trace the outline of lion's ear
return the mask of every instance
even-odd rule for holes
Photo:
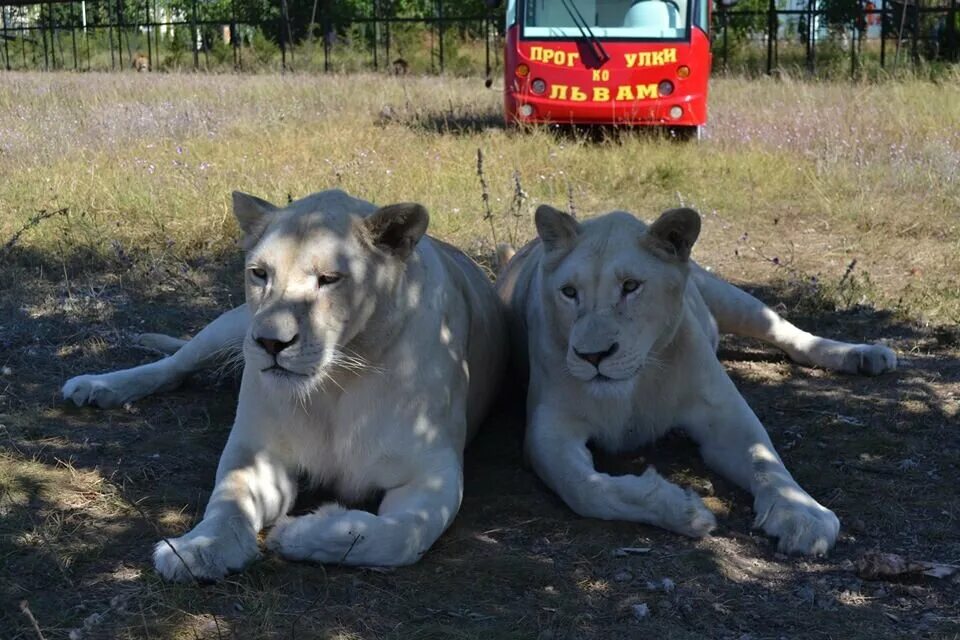
[[[407,258],[426,231],[429,223],[429,214],[422,205],[414,203],[400,203],[382,207],[368,217],[363,222],[367,237],[374,246],[403,260]]]
[[[700,216],[695,210],[688,208],[676,208],[664,212],[647,230],[645,238],[648,247],[667,256],[684,262],[688,260],[693,246],[699,234],[701,226]]]
[[[569,248],[575,241],[580,232],[580,225],[573,216],[547,205],[540,205],[535,212],[535,221],[539,237],[543,242],[547,251]]]
[[[266,229],[275,214],[279,209],[272,204],[259,198],[235,190],[232,195],[233,211],[240,227],[244,234],[240,244],[245,250],[252,249]]]

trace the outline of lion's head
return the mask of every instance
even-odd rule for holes
[[[264,384],[283,389],[303,399],[342,369],[356,369],[365,366],[365,355],[387,336],[371,335],[393,315],[404,311],[398,308],[398,291],[409,259],[428,225],[428,212],[418,204],[397,204],[379,208],[339,191],[325,191],[279,208],[256,197],[236,192],[233,196],[234,212],[244,234],[242,245],[247,250],[245,273],[246,299],[252,318],[244,343],[245,366],[255,369]]]
[[[587,384],[590,391],[598,395],[630,393],[637,375],[644,367],[658,366],[657,352],[672,339],[681,320],[691,251],[700,229],[700,218],[695,210],[684,208],[666,211],[649,228],[626,212],[616,212],[582,223],[567,214],[547,206],[540,206],[536,212],[536,225],[545,249],[541,267],[543,305],[552,334],[549,338],[565,351],[565,366],[571,376]]]

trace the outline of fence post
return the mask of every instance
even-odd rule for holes
[[[192,0],[191,21],[191,33],[190,35],[191,47],[193,51],[194,65],[194,69],[198,71],[199,65],[199,52],[197,46],[197,0]]]
[[[391,63],[391,29],[392,21],[395,16],[395,12],[393,15],[388,16],[388,17],[384,24],[384,35],[385,57],[385,67],[389,70]]]
[[[27,67],[27,59],[25,53],[25,46],[26,36],[28,32],[24,25],[25,24],[24,13],[21,7],[19,18],[19,24],[18,31],[20,35],[21,47],[21,52],[23,67],[24,71]],[[32,55],[35,62],[36,59],[36,49],[35,45],[32,49]]]
[[[239,32],[238,25],[235,0],[231,0],[231,21],[230,30],[231,36],[231,45],[233,49],[234,67],[235,70],[242,71],[242,54],[241,49],[242,43]]]
[[[52,70],[56,70],[57,66],[55,35],[55,28],[53,14],[53,6],[52,2],[48,2],[48,6],[47,25],[50,31],[50,48],[51,66]]]
[[[880,36],[881,40],[880,47],[880,65],[882,69],[885,69],[885,56],[887,32],[888,13],[887,0],[881,0],[881,5]]]
[[[852,21],[851,28],[851,65],[850,69],[851,73],[851,80],[856,80],[856,46],[859,39],[859,32],[856,18]],[[864,14],[864,24],[866,29],[866,17]],[[862,6],[859,11],[863,12]]]
[[[158,67],[162,61],[160,54],[160,11],[158,5],[157,0],[153,1],[152,19],[156,26],[154,30],[154,48],[158,61]]]
[[[722,45],[723,69],[725,73],[728,71],[728,23],[729,17],[727,11],[728,8],[724,1],[719,2],[720,10],[722,30]]]
[[[111,70],[116,70],[116,59],[113,44],[113,31],[114,19],[112,15],[112,4],[108,2],[107,5],[107,17],[108,41],[110,50],[111,64]]]
[[[42,13],[40,22],[39,20],[41,37],[42,37],[44,58],[44,70],[49,70],[49,56],[47,44],[47,39],[46,28],[49,20],[45,22],[42,18],[43,18]],[[41,12],[42,10],[42,4],[41,6]]]
[[[50,44],[51,64],[52,70],[57,70],[56,45],[56,27],[53,14],[53,5],[52,1],[48,3],[48,24],[50,31]]]
[[[484,30],[485,52],[485,82],[492,82],[491,73],[492,71],[490,61],[490,21],[491,19],[489,13],[485,16],[484,23]]]
[[[150,0],[145,0],[144,9],[145,22],[143,26],[146,30],[146,34],[148,66],[148,70],[154,71],[153,51],[151,39],[152,32],[151,28],[150,9]]]
[[[949,10],[947,16],[947,24],[948,34],[947,38],[948,52],[948,59],[955,62],[960,60],[960,44],[958,44],[957,21],[957,0],[951,0]]]
[[[444,74],[444,33],[443,10],[443,0],[438,0],[438,26],[439,48],[439,59],[440,73]]]
[[[9,53],[9,48],[8,44],[9,42],[7,30],[8,30],[7,19],[7,7],[3,5],[0,9],[0,15],[2,15],[2,22],[4,46],[5,62],[6,71],[11,71],[11,67]]]
[[[920,24],[920,20],[921,0],[915,0],[915,18],[912,22],[912,33],[911,54],[914,67],[916,67],[919,63],[919,53],[918,44]]]
[[[286,71],[286,48],[283,27],[283,19],[284,11],[283,13],[284,4],[283,0],[280,0],[280,14],[278,18],[278,35],[281,52],[282,71]]]
[[[324,73],[329,72],[330,35],[331,30],[330,17],[325,10],[321,18],[323,33],[322,35],[324,51]]]
[[[123,35],[125,24],[122,0],[117,0],[118,22],[118,49],[120,69],[123,70],[123,60],[122,56],[123,42]],[[129,34],[127,34],[127,39],[128,57],[132,63],[132,52],[130,49],[130,43]]]
[[[287,70],[286,57],[286,46],[290,46],[290,56],[291,66],[294,62],[294,58],[293,41],[289,15],[289,10],[287,0],[280,0],[281,6],[281,22],[280,26],[281,40],[282,60],[283,70]],[[286,29],[286,37],[284,37],[284,26]]]
[[[768,76],[772,73],[774,49],[774,41],[778,24],[778,19],[776,9],[775,0],[769,0],[768,10],[767,61],[766,72]]]
[[[375,72],[379,70],[379,57],[378,53],[379,43],[379,15],[378,8],[379,4],[377,0],[373,0],[372,4],[373,18],[373,36],[372,40],[373,48],[373,64]]]
[[[816,0],[808,0],[807,11],[808,16],[807,23],[806,61],[808,73],[813,74],[815,71],[815,40],[817,33],[817,27]]]
[[[77,3],[71,1],[70,6],[70,40],[73,45],[73,70],[76,71],[79,67],[77,64]]]
[[[86,70],[89,71],[91,70],[91,59],[90,48],[89,35],[87,29],[85,14],[85,6],[81,4],[82,10],[84,13],[84,26],[83,31],[84,51],[85,49],[87,63],[86,64]]]

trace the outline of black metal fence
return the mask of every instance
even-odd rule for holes
[[[713,49],[715,64],[720,70],[761,71],[769,74],[779,69],[802,69],[815,74],[826,66],[835,72],[846,68],[853,77],[868,67],[887,70],[908,67],[915,68],[922,63],[960,62],[960,8],[957,0],[935,0],[926,5],[920,0],[869,0],[854,5],[845,15],[846,20],[838,20],[836,14],[815,0],[796,3],[802,8],[780,9],[770,0],[768,8],[762,11],[727,9],[721,5],[713,15]]]
[[[260,69],[338,71],[388,69],[397,72],[490,72],[499,65],[501,44],[496,15],[463,14],[447,8],[442,1],[435,2],[435,10],[426,16],[378,16],[376,1],[369,15],[331,16],[315,9],[306,24],[292,16],[289,0],[277,0],[270,17],[254,19],[239,17],[236,2],[212,4],[191,0],[178,11],[168,11],[155,0],[82,0],[6,5],[0,0],[0,69],[87,70],[136,69],[140,71],[170,69],[232,69],[237,71]]]
[[[251,19],[238,12],[237,0],[212,4],[201,0],[184,0],[176,12],[154,0],[60,0],[45,3],[0,0],[0,69],[147,70],[189,69],[246,71],[260,69],[320,71],[388,70],[394,72],[485,74],[489,78],[501,66],[503,8],[482,14],[458,12],[459,4],[436,0],[427,14],[410,16],[382,15],[379,2],[372,2],[370,14],[346,16],[327,12],[333,3],[318,4],[316,0],[273,0],[265,18]],[[713,49],[716,70],[753,73],[772,73],[779,69],[803,69],[811,73],[849,73],[855,76],[870,68],[885,69],[915,66],[924,61],[960,61],[958,0],[890,0],[864,0],[840,22],[821,0],[799,0],[793,9],[778,8],[778,0],[770,0],[766,10],[751,10],[719,4],[713,15]]]

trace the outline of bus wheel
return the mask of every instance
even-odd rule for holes
[[[695,140],[698,141],[702,140],[703,136],[703,126],[692,125],[694,126],[675,126],[670,128],[670,137],[678,141],[686,142]]]

